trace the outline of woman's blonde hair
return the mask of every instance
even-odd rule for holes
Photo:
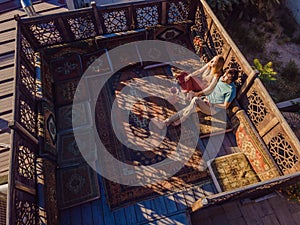
[[[217,60],[216,66],[211,68],[213,71],[214,72],[223,73],[223,68],[225,61],[224,57],[220,55],[218,55],[213,58],[216,60]]]

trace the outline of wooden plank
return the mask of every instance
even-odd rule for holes
[[[263,128],[259,130],[259,135],[262,137],[267,133],[274,127],[279,123],[279,122],[278,118],[275,117],[270,120],[268,122]]]
[[[163,218],[159,220],[152,224],[159,225],[189,225],[190,223],[188,222],[187,215],[184,213],[179,213],[181,214],[177,214],[170,217]],[[200,224],[202,225],[202,223]]]
[[[62,210],[64,211],[60,211],[60,224],[69,225],[71,225],[70,212],[70,210]]]
[[[287,200],[276,197],[278,198],[272,198],[267,200],[270,204],[273,209],[280,224],[285,225],[293,225],[296,223],[294,223],[292,215],[287,207],[289,203],[290,204]]]
[[[190,190],[187,190],[183,192],[185,200],[185,203],[186,201],[188,207],[192,205],[195,201],[195,198],[193,194],[193,190],[192,189],[188,189]]]
[[[203,152],[204,150],[203,157],[205,161],[207,161],[211,159],[215,158],[215,157],[217,154],[217,152],[212,144],[212,142],[209,142],[210,138],[204,138],[203,137],[202,142],[204,146]]]
[[[0,173],[0,177],[7,177],[9,172],[9,170],[5,171]]]
[[[207,210],[207,209],[205,210],[196,212],[191,215],[191,220],[193,225],[195,224],[208,225],[214,225],[210,217],[206,214]]]
[[[205,195],[201,187],[200,186],[196,186],[198,187],[193,188],[193,193],[195,198],[195,202],[196,201],[200,199],[205,198]]]
[[[204,194],[207,196],[218,193],[213,183],[211,181],[210,183],[204,184],[202,187]]]
[[[236,202],[235,200],[234,202],[232,202],[226,203],[222,205],[224,211],[226,215],[229,220],[234,220],[234,219],[242,217],[242,214],[239,207]]]
[[[0,160],[0,169],[2,165],[2,163],[7,162],[8,157],[9,159],[10,150],[5,150],[7,151],[1,151],[0,154],[1,155]]]
[[[262,201],[258,203],[255,204],[256,207],[258,211],[260,216],[263,217],[269,215],[274,214],[274,211],[270,204],[267,200],[263,200],[265,201]]]
[[[2,33],[0,33],[0,42],[15,41],[16,35],[16,29],[12,29],[14,30],[9,30]]]
[[[6,125],[5,126],[7,127],[9,122],[12,120],[13,116],[12,112],[6,112],[8,113],[1,114],[0,123],[1,125],[0,126]]]
[[[71,224],[78,225],[82,224],[81,211],[80,206],[76,206],[72,208],[71,207],[70,212]]]
[[[243,205],[239,204],[240,209],[242,214],[245,219],[247,225],[249,225],[258,224],[257,217],[257,212],[253,206],[252,204],[247,204]]]
[[[184,196],[185,195],[181,192],[177,192],[179,193],[176,193],[172,196],[174,196],[174,199],[176,203],[178,210],[182,210],[186,209],[186,204]]]
[[[137,223],[137,219],[134,205],[131,205],[125,208],[125,213],[126,221],[128,225],[132,225]]]
[[[7,68],[1,69],[0,70],[0,82],[4,81],[8,79],[14,78],[14,66],[12,66]],[[0,62],[0,66],[2,66],[1,60]]]
[[[6,144],[10,145],[11,141],[10,140],[11,134],[9,133],[3,133],[1,134],[0,135],[0,143]]]
[[[91,203],[86,203],[82,205],[81,206],[81,210],[82,224],[87,225],[92,225],[94,224],[93,219],[92,211],[92,207]]]
[[[149,216],[148,215],[148,210],[145,205],[146,205],[146,201],[141,201],[143,202],[140,202],[134,205],[136,217],[137,218],[137,222],[140,223],[148,220]]]
[[[176,212],[178,210],[176,204],[175,199],[174,201],[174,196],[172,195],[168,195],[163,197],[164,199],[164,200],[166,207],[167,211],[169,214],[172,213]]]
[[[0,54],[4,54],[15,50],[15,42],[13,41],[14,42],[9,42],[1,45],[0,50]]]
[[[100,192],[104,194],[102,195],[101,196],[101,203],[103,211],[104,224],[107,225],[115,225],[115,220],[113,214],[112,214],[106,200],[105,192],[106,193],[103,187],[103,185],[101,185]],[[101,178],[100,179],[101,181]]]
[[[1,99],[0,100],[0,114],[9,110],[12,110],[13,106],[13,100],[14,100],[13,96],[8,96],[8,97]]]
[[[292,216],[295,223],[296,224],[298,225],[299,224],[300,212],[299,210],[299,212],[293,213]],[[296,205],[295,203],[294,205]]]
[[[235,134],[234,136],[233,132],[229,132],[225,134],[224,139],[222,145],[226,153],[227,154],[231,154],[239,152],[239,150],[237,146],[235,140],[234,142],[235,138]]]
[[[59,4],[58,2],[50,1],[44,1],[46,2],[42,2],[34,3],[33,5],[36,12],[41,14],[43,15],[45,10],[48,11],[56,11],[59,9],[64,9],[64,11],[67,11],[69,9],[65,8],[65,4]],[[18,9],[12,10],[8,12],[1,14],[0,15],[0,21],[12,20],[14,19],[14,15],[18,14],[22,17],[23,17],[27,16],[23,9],[21,7]]]
[[[14,53],[11,53],[6,55],[0,56],[0,70],[4,67],[13,65],[14,63]]]
[[[228,221],[229,225],[245,225],[246,223],[245,219],[242,217],[237,217],[239,218],[232,219],[228,219]]]
[[[102,207],[101,199],[98,199],[96,200],[91,203],[92,205],[92,209],[93,221],[95,225],[100,224],[104,224],[103,210]]]
[[[231,142],[231,146],[237,147],[235,146],[237,146],[235,134],[233,132],[229,132],[225,135],[227,136],[229,141]]]
[[[167,215],[167,208],[165,204],[165,202],[162,196],[158,196],[160,197],[153,199],[150,201],[152,206],[152,210],[157,214],[161,216],[163,216]]]
[[[269,215],[262,218],[262,221],[264,225],[283,225],[281,224],[280,224],[275,215],[271,214],[273,215]],[[293,224],[288,224],[291,225]]]
[[[0,23],[0,32],[2,32],[6,30],[11,28],[15,28],[17,24],[17,21],[13,19],[14,20],[11,20]]]
[[[214,211],[213,215],[210,216],[211,219],[213,224],[216,225],[220,224],[225,225],[229,225],[229,222],[222,207],[218,207],[216,211]]]
[[[5,95],[14,93],[13,87],[14,83],[14,80],[9,80],[8,82],[0,83],[0,98]]]
[[[0,155],[1,160],[0,163],[0,173],[6,173],[9,169],[9,165],[10,151],[4,151],[6,152],[1,152]]]
[[[213,146],[214,145],[216,149],[219,149],[217,156],[218,157],[226,155],[226,152],[223,146],[223,142],[225,134],[223,135],[218,135],[211,137],[213,142]]]
[[[126,224],[126,219],[124,211],[124,209],[122,208],[119,209],[114,211],[115,223],[117,225],[126,225],[127,223]]]

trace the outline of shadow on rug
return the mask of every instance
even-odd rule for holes
[[[181,132],[190,132],[191,143],[194,140],[196,147],[198,138],[189,130],[181,129],[181,126],[171,126],[167,128],[164,138],[157,146],[153,148],[153,143],[147,140],[151,134],[149,127],[151,119],[155,117],[162,120],[174,114],[176,111],[175,107],[181,108],[185,106],[180,99],[173,105],[163,98],[158,96],[167,96],[170,92],[169,88],[164,88],[164,82],[172,79],[170,68],[166,66],[149,70],[134,69],[121,71],[115,74],[108,82],[105,88],[101,91],[96,104],[96,123],[99,136],[107,151],[118,160],[124,162],[125,165],[142,166],[153,165],[159,163],[164,163],[164,160],[177,150],[178,144],[181,136]],[[134,203],[143,199],[153,197],[156,195],[176,191],[183,188],[188,188],[196,184],[206,181],[209,177],[206,167],[203,167],[203,163],[200,148],[192,149],[187,147],[187,151],[193,151],[192,156],[178,172],[167,180],[158,182],[144,187],[140,186],[130,186],[124,185],[105,179],[104,180],[108,203],[112,209]],[[120,176],[126,179],[136,179],[136,174],[125,166],[121,168],[113,168],[112,173],[116,173]],[[111,121],[121,127],[125,128],[125,136],[126,144],[122,143],[115,134]],[[114,117],[118,119],[111,118],[111,112],[113,100],[121,112],[128,111],[127,117],[121,114]],[[134,148],[135,144],[138,144],[146,150],[139,151]],[[152,77],[160,82],[152,83],[151,81]],[[108,161],[102,161],[101,163],[111,163]],[[129,89],[126,93],[124,86]],[[143,79],[150,76],[150,79]],[[97,159],[101,159],[100,154]],[[169,167],[173,167],[170,163]]]

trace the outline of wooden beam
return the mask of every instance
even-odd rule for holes
[[[91,2],[91,5],[93,9],[94,16],[97,29],[97,35],[99,35],[103,34],[102,22],[101,22],[99,13],[95,2],[93,2],[95,1]]]

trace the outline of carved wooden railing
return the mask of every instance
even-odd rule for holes
[[[299,141],[283,117],[270,96],[259,79],[256,77],[256,73],[251,67],[213,13],[205,1],[201,1],[203,7],[201,10],[201,5],[197,10],[195,24],[212,50],[219,54],[223,55],[226,59],[225,67],[234,67],[238,69],[240,73],[240,81],[242,81],[242,86],[237,98],[241,106],[246,112],[251,121],[255,126],[258,132],[278,166],[284,174],[287,174],[299,171],[300,167],[299,161],[300,145]],[[209,30],[200,30],[207,27]],[[200,17],[198,14],[199,10]]]
[[[17,26],[16,54],[15,61],[15,91],[14,120],[11,125],[13,129],[13,144],[11,154],[11,158],[9,174],[8,219],[8,224],[21,224],[22,218],[26,218],[26,224],[36,224],[37,207],[36,174],[36,161],[38,153],[37,124],[37,109],[35,105],[35,95],[36,91],[35,78],[34,55],[34,51],[30,43],[22,34],[20,23]]]
[[[97,36],[119,32],[123,32],[140,29],[159,24],[171,24],[188,20],[194,20],[195,1],[187,0],[175,1],[161,1],[133,3],[116,5],[104,7],[98,7],[92,3],[92,7],[63,13],[33,18],[19,20],[24,30],[24,34],[30,41],[33,47],[36,51],[44,47],[50,46],[93,38]]]
[[[283,117],[268,93],[254,71],[238,49],[204,0],[200,0],[200,16],[196,14],[195,24],[203,37],[210,47],[215,53],[223,55],[226,59],[226,67],[236,67],[240,72],[240,77],[242,81],[242,85],[237,98],[239,104],[246,112],[250,120],[254,125],[261,139],[264,143],[273,159],[276,163],[278,167],[285,176],[278,177],[275,179],[259,183],[231,191],[211,196],[205,204],[203,204],[203,199],[198,200],[192,207],[193,213],[204,206],[208,206],[214,204],[220,204],[225,201],[236,198],[241,198],[250,193],[262,194],[266,192],[262,190],[270,188],[274,190],[279,187],[294,181],[299,180],[299,166],[300,143],[295,135]],[[206,26],[208,30],[205,30]]]
[[[8,198],[9,205],[8,218],[8,224],[58,224],[55,197],[55,177],[53,176],[56,165],[56,147],[54,143],[45,150],[46,143],[43,112],[45,104],[51,114],[52,101],[51,92],[41,93],[41,86],[51,86],[51,75],[47,73],[46,59],[39,55],[44,48],[67,45],[76,42],[88,40],[94,41],[96,37],[121,32],[126,35],[127,31],[134,31],[160,25],[165,25],[189,21],[194,21],[191,32],[191,37],[197,35],[201,36],[209,48],[211,55],[220,54],[224,56],[226,60],[225,67],[234,67],[239,70],[240,80],[238,99],[241,106],[246,112],[273,157],[284,174],[294,173],[299,167],[299,154],[300,144],[264,88],[254,71],[229,36],[204,0],[194,1],[190,0],[159,1],[121,4],[116,6],[100,7],[93,6],[89,8],[57,14],[25,19],[21,19],[17,16],[18,23],[17,28],[15,70],[16,77],[15,82],[15,95],[14,120],[11,125],[13,129],[13,144],[11,154],[9,187],[10,191]],[[287,181],[291,178],[287,176],[270,182],[276,186],[276,182]],[[215,202],[220,202],[227,197],[217,195],[213,197]],[[43,88],[43,90],[51,90],[51,88]],[[289,156],[286,160],[284,154]],[[47,207],[45,202],[50,203]],[[256,186],[251,189],[255,191]],[[42,66],[39,65],[41,59]]]
[[[39,55],[35,51],[30,41],[25,37],[23,28],[19,22],[17,25],[16,49],[15,64],[15,75],[14,117],[10,125],[12,129],[12,136],[13,140],[9,173],[9,188],[8,201],[7,224],[22,224],[26,225],[41,224],[57,224],[57,209],[55,193],[55,162],[50,159],[51,155],[46,152],[42,151],[41,144],[44,140],[44,135],[42,127],[44,123],[39,116],[39,110],[43,101],[40,91],[40,72]],[[46,207],[45,202],[50,203]],[[46,210],[48,214],[47,218]]]

